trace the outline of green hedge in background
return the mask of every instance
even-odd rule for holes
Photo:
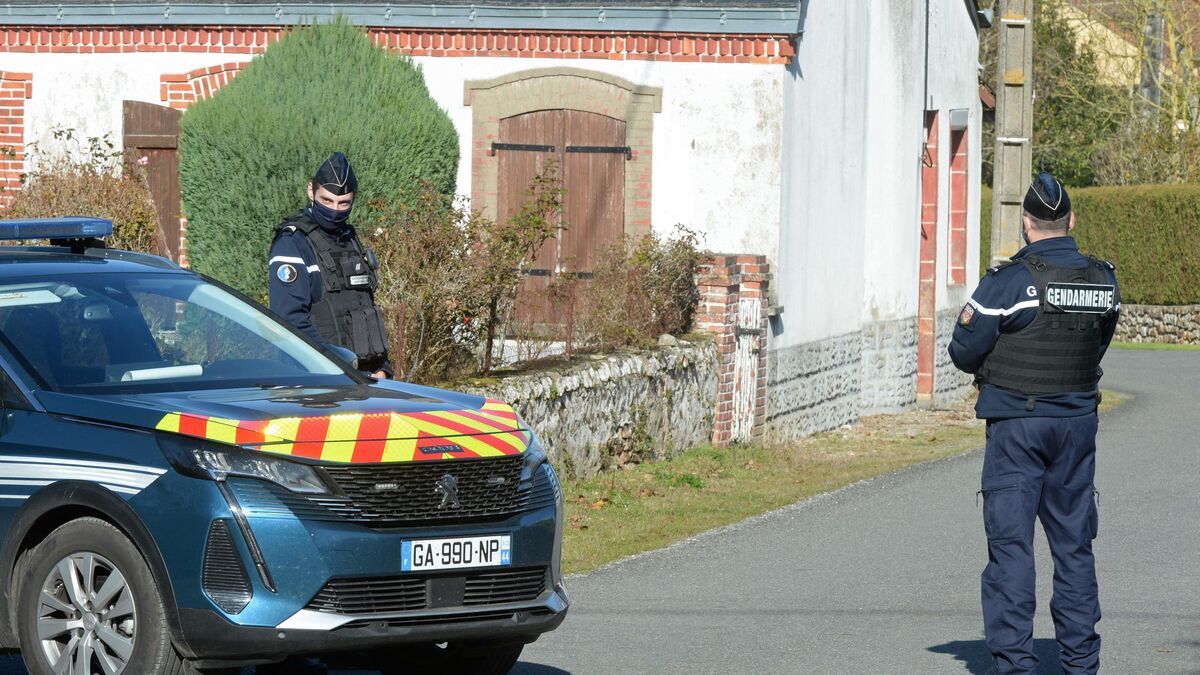
[[[344,150],[355,169],[360,185],[352,223],[369,223],[377,203],[407,203],[426,183],[442,194],[453,193],[459,157],[458,136],[448,116],[430,96],[421,71],[409,58],[387,54],[355,26],[342,21],[295,29],[248,64],[239,75],[209,99],[196,103],[181,117],[180,170],[183,204],[188,223],[188,252],[194,269],[222,280],[255,297],[265,298],[267,286],[266,259],[274,225],[289,213],[307,204],[305,185],[321,162],[334,150]]]
[[[1070,191],[1077,217],[1076,239],[1084,252],[1110,260],[1116,265],[1124,302],[1161,305],[1200,304],[1200,185],[1172,185],[1087,188]]]
[[[1073,232],[1083,252],[1112,261],[1117,267],[1124,302],[1142,304],[1169,305],[1200,304],[1200,185],[1172,185],[1168,186],[1132,186],[1071,189],[1070,193],[1077,216],[1077,229]],[[985,185],[981,191],[980,246],[980,270],[985,274],[990,260],[992,190]]]

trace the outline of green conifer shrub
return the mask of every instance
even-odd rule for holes
[[[427,185],[444,194],[453,194],[459,156],[458,136],[448,116],[430,96],[420,68],[407,57],[388,54],[359,29],[341,20],[333,23],[297,28],[267,49],[211,98],[197,102],[181,117],[180,170],[184,212],[188,220],[188,253],[194,269],[222,280],[255,297],[266,298],[268,252],[274,226],[288,214],[307,204],[306,185],[320,163],[334,150],[344,150],[354,167],[360,186],[351,223],[370,223],[376,211],[412,200]]]

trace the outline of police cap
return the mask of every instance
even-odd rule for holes
[[[1023,200],[1023,210],[1033,217],[1043,221],[1057,221],[1071,214],[1071,202],[1067,192],[1060,182],[1047,172],[1040,172],[1030,186]]]
[[[325,188],[335,195],[341,195],[357,192],[358,186],[355,174],[343,151],[337,151],[330,155],[321,165],[314,176],[313,181],[316,185]]]

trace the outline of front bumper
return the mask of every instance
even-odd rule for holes
[[[406,613],[402,616],[355,616],[352,621],[332,630],[321,630],[242,626],[231,623],[217,611],[198,609],[180,609],[180,621],[184,640],[201,667],[273,662],[292,655],[327,653],[370,649],[408,643],[456,641],[492,641],[533,642],[540,634],[556,629],[565,618],[568,607],[567,595],[560,585],[533,603],[487,607],[468,612],[457,609],[448,609]]]

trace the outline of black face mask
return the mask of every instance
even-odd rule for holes
[[[352,209],[338,210],[328,207],[313,200],[310,210],[311,217],[320,226],[327,229],[336,230],[345,227],[347,223]]]

